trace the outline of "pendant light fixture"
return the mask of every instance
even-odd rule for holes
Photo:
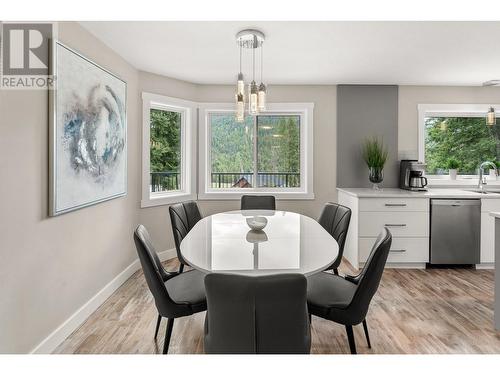
[[[243,30],[236,35],[237,43],[240,49],[240,71],[238,75],[236,98],[236,120],[243,123],[245,115],[245,98],[248,98],[248,114],[253,115],[257,115],[260,111],[264,111],[266,108],[266,87],[262,81],[263,73],[263,60],[262,47],[265,37],[263,33],[257,30],[247,29],[248,30]],[[252,80],[248,87],[248,97],[245,96],[245,84],[241,66],[242,56],[242,48],[248,49],[252,49]],[[261,70],[261,82],[258,86],[255,81],[255,56],[257,48],[261,48],[261,62],[260,66]]]
[[[495,109],[492,107],[490,107],[488,113],[487,111],[486,119],[486,123],[489,127],[490,126],[496,125],[496,116]]]
[[[253,65],[252,63],[253,68],[252,81],[250,85],[249,113],[252,115],[256,115],[258,112],[258,89],[255,80],[255,49],[252,49],[252,55]]]
[[[261,111],[265,111],[266,109],[266,87],[264,83],[263,82],[263,43],[261,46],[261,80],[258,91],[258,110]]]
[[[236,121],[239,122],[244,122],[245,106],[244,99],[244,95],[242,94],[237,94],[236,97],[236,106],[237,104],[236,111]]]
[[[242,72],[242,47],[240,44],[240,68],[238,76],[237,86],[236,99],[236,122],[243,122],[244,120],[245,103],[244,102],[244,92],[245,88],[244,79]]]

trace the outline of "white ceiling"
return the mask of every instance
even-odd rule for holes
[[[264,81],[271,84],[389,84],[412,85],[480,85],[484,81],[500,78],[500,22],[268,22],[146,22],[128,21],[124,22],[82,22],[81,24],[138,69],[200,84],[221,84],[234,83],[238,69],[238,48],[235,41],[235,33],[246,28],[256,28],[267,34],[264,49]],[[243,68],[246,79],[250,78],[251,55],[248,51]]]

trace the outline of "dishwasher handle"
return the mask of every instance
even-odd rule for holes
[[[453,207],[470,206],[480,206],[481,204],[481,200],[479,199],[446,199],[431,199],[431,205],[436,206],[449,206]]]

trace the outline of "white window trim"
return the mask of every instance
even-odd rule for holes
[[[142,92],[143,108],[142,149],[142,191],[141,208],[151,207],[170,204],[188,200],[192,200],[196,199],[196,136],[197,104],[194,102],[160,95],[151,93]],[[183,112],[181,128],[181,190],[177,191],[161,192],[153,194],[150,193],[150,112],[151,108],[163,109],[173,111]]]
[[[490,107],[500,108],[500,104],[418,104],[418,160],[425,163],[425,138],[426,134],[425,121],[425,117],[433,116],[438,117],[459,117],[463,116],[472,117],[481,117],[485,118],[486,114]],[[477,175],[459,175],[456,180],[452,180],[446,175],[427,175],[429,186],[454,186],[456,185],[465,186],[477,185]],[[500,185],[500,181],[492,180],[487,183],[494,185]],[[497,116],[500,116],[500,112],[496,111]]]
[[[267,188],[211,189],[209,179],[209,170],[210,156],[209,137],[210,133],[208,117],[210,113],[234,112],[234,103],[199,103],[199,156],[198,199],[203,200],[235,200],[240,199],[242,195],[249,194],[261,195],[272,194],[278,199],[291,200],[298,199],[302,200],[307,199],[314,199],[313,178],[313,119],[314,103],[268,103],[266,112],[261,112],[262,115],[271,114],[279,114],[298,115],[301,117],[300,138],[301,188]]]

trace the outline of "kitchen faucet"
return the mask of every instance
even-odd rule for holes
[[[478,189],[479,187],[480,191],[484,191],[484,186],[487,185],[486,178],[484,175],[484,169],[482,169],[486,166],[489,166],[494,168],[495,172],[497,172],[497,168],[495,164],[493,162],[489,161],[484,161],[486,162],[482,162],[479,167],[479,174]]]

